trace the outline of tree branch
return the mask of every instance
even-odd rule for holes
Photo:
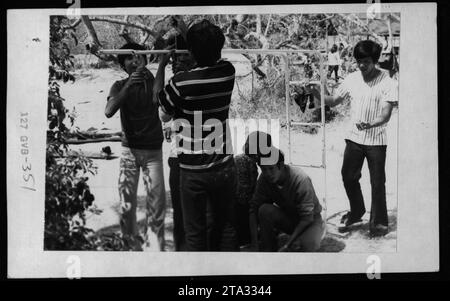
[[[388,15],[388,18],[392,18],[394,21],[399,22],[400,22],[400,18],[396,15],[391,13],[391,14]]]
[[[362,22],[355,14],[350,15],[355,19],[353,19],[348,16],[342,15],[343,17],[352,22],[363,28],[367,33],[375,38],[380,42],[383,43],[384,41],[385,40],[378,35],[374,33],[369,29],[367,25]]]
[[[88,33],[92,43],[94,43],[97,47],[101,47],[102,46],[99,40],[94,27],[89,17],[90,16],[82,15],[81,18],[83,22],[86,27]]]
[[[122,38],[124,38],[127,43],[132,43],[134,42],[132,38],[130,37],[127,29],[125,24],[122,24],[119,34]],[[124,22],[128,23],[129,15],[125,15],[123,19]]]
[[[264,34],[265,37],[267,37],[268,33],[268,31],[270,28],[272,18],[272,14],[270,14],[269,17],[268,21]]]
[[[124,33],[122,32],[126,31],[126,25],[124,24],[122,24],[121,28],[120,33]],[[129,15],[125,15],[123,19],[124,22],[128,23]]]
[[[262,35],[262,31],[261,16],[262,15],[258,14],[256,16],[256,32],[258,35]]]
[[[250,55],[243,53],[245,54],[241,54],[245,57],[251,62],[252,68],[261,78],[265,78],[266,76],[266,74],[259,68],[257,63],[255,63],[255,59],[253,59]]]
[[[283,47],[288,47],[292,49],[299,49],[301,48],[294,44],[293,45],[293,41],[291,40],[285,40],[274,46],[274,49],[279,49]]]
[[[157,36],[157,33],[154,31],[149,27],[145,25],[137,23],[133,23],[126,21],[121,20],[107,17],[94,17],[90,18],[91,21],[102,22],[106,22],[124,25],[126,26],[140,29],[148,33],[153,36]]]
[[[171,16],[169,15],[165,15],[162,17],[157,19],[154,24],[155,26],[159,23],[166,21],[167,18]]]
[[[334,15],[326,15],[325,14],[326,18],[318,20],[314,20],[317,22],[323,22],[331,19],[334,18]]]
[[[150,33],[146,33],[146,35],[142,38],[144,39],[141,39],[140,43],[141,45],[145,44],[148,39],[149,39],[151,35]]]
[[[110,61],[114,61],[116,60],[115,56],[102,54],[101,54],[97,51],[102,48],[102,46],[100,42],[96,33],[96,31],[89,17],[90,16],[83,15],[82,14],[81,19],[85,26],[87,30],[91,42],[88,46],[87,44],[87,49],[93,54],[99,58],[103,60]]]
[[[75,21],[70,25],[62,26],[63,30],[71,29],[75,29],[80,23],[81,25],[82,19],[80,19],[82,18],[78,19]]]
[[[263,49],[267,49],[269,48],[269,44],[266,38],[266,37],[261,34],[260,34],[253,32],[249,32],[243,39],[247,41],[250,37],[254,37],[255,38],[260,42],[262,46],[261,48]]]

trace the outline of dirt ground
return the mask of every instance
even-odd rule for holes
[[[341,179],[340,171],[345,144],[344,139],[348,123],[347,119],[333,121],[326,125],[326,177],[323,169],[311,168],[303,168],[311,177],[317,193],[325,208],[324,216],[327,218],[328,232],[323,241],[320,252],[369,252],[373,253],[396,252],[397,216],[397,142],[398,114],[395,110],[388,126],[388,142],[386,169],[386,178],[387,203],[389,214],[389,226],[390,232],[383,238],[369,238],[368,233],[368,227],[367,223],[370,211],[362,219],[367,222],[360,228],[346,235],[337,234],[336,226],[345,210],[348,210],[348,203]],[[125,72],[115,69],[91,69],[77,71],[75,83],[61,84],[61,94],[66,100],[65,105],[70,110],[75,109],[78,115],[74,125],[81,130],[86,130],[90,128],[114,130],[120,131],[120,124],[119,113],[108,120],[104,114],[104,108],[109,89],[113,82],[126,76]],[[98,167],[98,172],[96,176],[90,178],[88,183],[96,199],[94,204],[103,211],[100,215],[90,215],[87,219],[87,226],[96,231],[106,232],[119,231],[119,198],[117,188],[119,169],[119,158],[109,160],[93,160]],[[291,134],[292,163],[297,164],[320,164],[322,159],[321,144],[322,134],[321,130],[316,134],[309,134],[294,130]],[[167,249],[173,251],[173,242],[172,235],[173,223],[168,180],[169,170],[167,163],[169,148],[168,142],[163,144],[165,185],[167,193],[168,205],[166,219],[166,238],[168,242]],[[106,146],[110,146],[114,155],[120,156],[121,148],[120,142],[103,142],[91,144],[71,145],[72,150],[91,151],[99,151]],[[370,210],[370,181],[366,162],[363,167],[361,183],[367,210]],[[138,191],[139,204],[138,209],[138,221],[144,217],[144,202],[145,194],[141,179]],[[287,152],[287,131],[283,128],[280,134],[280,148]],[[237,73],[248,71],[247,67],[237,63]],[[151,237],[149,252],[155,250],[152,246],[157,246],[152,241],[156,237]],[[240,141],[234,145],[236,152],[241,148]],[[152,71],[156,71],[156,66],[151,66]]]

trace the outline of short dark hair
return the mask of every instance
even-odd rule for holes
[[[371,40],[365,40],[358,42],[355,46],[353,52],[353,56],[357,59],[361,59],[369,57],[372,59],[373,63],[377,63],[380,57],[382,48],[379,44]]]
[[[212,65],[221,58],[221,51],[224,45],[225,37],[221,29],[204,18],[203,20],[193,25],[188,29],[187,36],[187,44],[195,59],[199,66]]]
[[[135,43],[128,43],[124,45],[119,49],[125,49],[142,50],[146,50],[146,48],[142,45]],[[124,61],[128,58],[132,56],[133,55],[127,54],[119,54],[118,57],[118,61],[121,67],[124,68]],[[147,58],[145,55],[145,64],[147,64]]]

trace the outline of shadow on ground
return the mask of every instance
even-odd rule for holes
[[[330,235],[326,235],[324,239],[322,240],[320,249],[316,252],[332,252],[332,253],[336,252],[340,252],[345,249],[345,245],[344,241],[334,237]]]
[[[173,211],[171,203],[170,192],[166,190],[166,206],[165,229],[166,251],[174,251],[173,232]],[[143,234],[143,231],[146,220],[145,216],[146,206],[146,196],[138,196],[137,214],[138,218],[138,228],[140,233]],[[102,228],[96,231],[96,235],[113,234],[111,233],[121,234],[121,228],[120,224],[115,224]],[[120,215],[120,204],[116,204],[113,208],[119,217]]]
[[[337,229],[341,218],[346,212],[344,211],[331,216],[327,220],[327,234],[324,239],[319,252],[371,252],[376,252],[380,253],[387,252],[396,252],[397,244],[397,210],[388,210],[388,218],[389,222],[388,227],[388,232],[385,236],[375,237],[371,237],[369,230],[369,223],[370,211],[363,216],[363,221],[362,225],[346,233],[339,233]]]
[[[327,220],[327,232],[322,241],[320,248],[317,252],[331,253],[344,252],[396,252],[396,243],[397,237],[396,233],[397,227],[397,210],[388,210],[389,226],[389,233],[382,237],[371,237],[369,233],[369,220],[370,212],[363,217],[363,224],[359,227],[347,233],[338,233],[337,227],[342,216],[345,212],[340,212],[330,216]],[[165,227],[166,247],[166,251],[174,251],[173,234],[173,212],[171,204],[170,192],[167,190],[167,206]],[[142,233],[144,226],[146,205],[144,196],[138,196],[138,227]],[[107,234],[116,233],[120,234],[120,224],[115,224],[100,229],[95,233],[100,234]],[[120,209],[120,203],[113,208],[119,215]],[[280,240],[287,239],[284,235]]]

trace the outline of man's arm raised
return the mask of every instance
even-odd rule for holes
[[[108,100],[106,104],[105,111],[105,115],[107,118],[111,118],[118,111],[128,94],[128,90],[132,83],[129,79],[120,90],[117,87],[115,83],[111,88]]]
[[[164,88],[165,76],[165,69],[168,63],[173,52],[173,51],[170,52],[165,54],[161,54],[159,58],[159,64],[154,83],[153,90],[153,99],[157,102],[159,92]],[[172,50],[168,47],[163,50]]]
[[[122,104],[125,98],[127,97],[130,86],[134,84],[140,84],[145,83],[144,73],[145,71],[151,74],[146,68],[141,58],[140,70],[132,73],[126,82],[121,89],[118,89],[117,84],[114,84],[111,88],[108,99],[105,109],[105,117],[110,118],[118,111]]]
[[[161,93],[164,87],[165,77],[165,69],[170,59],[172,52],[168,53],[160,56],[160,60],[153,87],[153,98],[156,103],[159,103],[159,93]],[[165,111],[163,106],[159,106],[159,116],[161,121],[163,122],[167,122],[171,120],[173,116],[169,114]],[[167,51],[170,48],[166,48]]]

